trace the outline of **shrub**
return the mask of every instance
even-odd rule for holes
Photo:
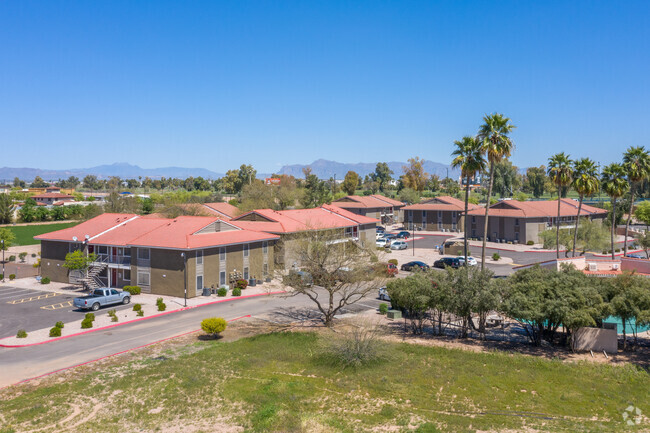
[[[124,291],[128,292],[132,295],[137,295],[141,294],[141,288],[138,286],[124,286],[123,289]]]
[[[90,318],[85,318],[81,323],[81,328],[84,329],[92,328],[93,324],[93,320],[89,319]]]
[[[91,322],[95,320],[95,314],[91,312],[85,314],[85,319],[83,320],[90,320]]]
[[[201,323],[201,329],[208,334],[215,337],[226,329],[227,323],[225,319],[221,318],[214,317],[212,318],[208,318],[204,319]]]
[[[501,258],[500,254],[495,252],[492,256],[492,260],[495,261],[501,260],[499,259]]]
[[[27,333],[24,329],[20,329],[17,333],[16,337],[19,338],[25,338],[27,337]]]
[[[14,274],[10,274],[9,277],[10,280],[14,280],[16,277],[16,275]]]
[[[240,279],[236,281],[236,288],[242,289],[242,290],[247,288],[248,284],[248,282],[247,281],[243,279]]]
[[[35,258],[37,256],[36,253],[32,253],[31,256],[33,258]]]
[[[534,242],[531,240],[530,240],[526,242],[526,245],[534,245]]]
[[[43,277],[41,280],[41,284],[49,284],[51,281],[49,277]]]
[[[241,288],[237,287],[235,287],[232,291],[232,296],[241,296]]]
[[[388,305],[385,303],[381,303],[379,306],[379,310],[380,314],[384,315],[387,314],[388,310]]]
[[[617,253],[621,251],[620,248],[616,248],[615,251]]]
[[[4,279],[4,274],[0,273],[0,280]]]
[[[8,261],[12,262],[16,260],[16,256],[14,255],[10,255],[8,259]]]
[[[133,305],[133,311],[141,311],[142,309],[142,308],[141,304],[137,303]]]
[[[156,305],[161,305],[159,304],[163,303],[163,298],[159,298],[161,297],[157,298],[156,303]]]
[[[52,337],[60,337],[61,335],[61,328],[60,328],[56,326],[52,328],[51,328],[49,332],[49,336]]]
[[[225,297],[227,294],[227,289],[223,287],[222,287],[217,290],[217,296],[221,297]]]
[[[115,309],[108,311],[108,314],[111,318],[112,323],[113,322],[117,322],[118,320],[117,314]]]
[[[24,263],[25,261],[26,256],[27,258],[27,252],[22,252],[18,254],[20,261]]]
[[[396,266],[398,265],[398,260],[396,259],[389,259],[388,262],[390,264],[392,264]]]
[[[55,323],[55,327],[57,327],[63,329],[64,327],[64,323],[62,321],[58,321]]]
[[[380,330],[375,324],[361,322],[360,323],[341,333],[337,337],[333,337],[327,341],[325,345],[325,355],[336,363],[345,367],[358,367],[381,358],[380,351],[381,345],[379,340]]]
[[[157,304],[158,310],[159,311],[165,311],[166,309],[166,304],[163,302],[161,302]]]
[[[136,314],[139,317],[143,317],[144,315],[144,311],[142,310],[138,310]]]

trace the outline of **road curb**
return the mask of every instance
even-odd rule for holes
[[[135,319],[124,322],[113,324],[98,328],[91,329],[84,331],[39,342],[20,345],[8,345],[0,343],[0,347],[7,348],[18,348],[34,346],[49,343],[68,338],[108,329],[141,321],[147,320],[166,315],[215,304],[262,296],[270,296],[270,295],[286,293],[286,291],[274,291],[276,292],[263,293],[233,297],[225,299],[217,300],[208,303],[181,308],[177,310],[168,311],[145,317]],[[3,339],[10,338],[14,338],[12,337],[6,337]]]
[[[62,368],[46,373],[30,378],[25,379],[10,385],[0,388],[1,391],[10,387],[48,376],[53,374],[99,361],[115,356],[133,351],[159,343],[201,331],[201,329],[197,329],[149,343],[133,348],[124,350],[119,352],[101,357],[71,366]],[[252,317],[250,314],[227,320],[227,322],[231,322]],[[249,295],[249,297],[258,296],[260,295]]]

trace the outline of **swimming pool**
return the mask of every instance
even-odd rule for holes
[[[623,334],[623,325],[621,319],[617,317],[611,316],[604,320],[604,322],[617,324],[617,334]],[[625,330],[627,335],[632,335],[633,331],[633,327],[627,322]],[[640,326],[637,328],[637,332],[644,332],[650,330],[650,326]],[[634,320],[631,322],[634,323]]]

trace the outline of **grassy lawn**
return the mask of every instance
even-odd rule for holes
[[[420,432],[509,431],[597,432],[629,430],[622,418],[623,412],[631,403],[650,415],[650,374],[633,366],[616,367],[586,363],[572,364],[504,353],[483,353],[399,343],[382,343],[386,353],[385,358],[365,367],[343,369],[323,355],[322,338],[315,334],[293,333],[274,333],[229,342],[209,341],[199,342],[160,354],[143,356],[127,362],[113,362],[105,368],[88,368],[39,386],[26,384],[0,393],[0,432],[45,431],[103,432],[156,431],[210,432],[215,431],[290,432],[416,431]],[[629,431],[644,431],[644,424]]]
[[[63,229],[77,225],[80,222],[71,222],[67,223],[58,223],[35,225],[15,226],[7,227],[13,232],[16,237],[15,241],[13,245],[31,245],[40,243],[40,241],[34,240],[33,237],[41,234]]]

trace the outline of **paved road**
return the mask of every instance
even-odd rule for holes
[[[304,296],[286,297],[276,295],[251,298],[204,306],[113,328],[39,345],[22,348],[0,348],[0,388],[27,379],[145,345],[157,341],[199,329],[201,320],[207,317],[220,316],[228,320],[247,315],[262,316],[278,322],[312,318],[318,316],[312,303]],[[373,291],[369,296],[342,313],[357,312],[364,309],[377,308],[380,302]]]

